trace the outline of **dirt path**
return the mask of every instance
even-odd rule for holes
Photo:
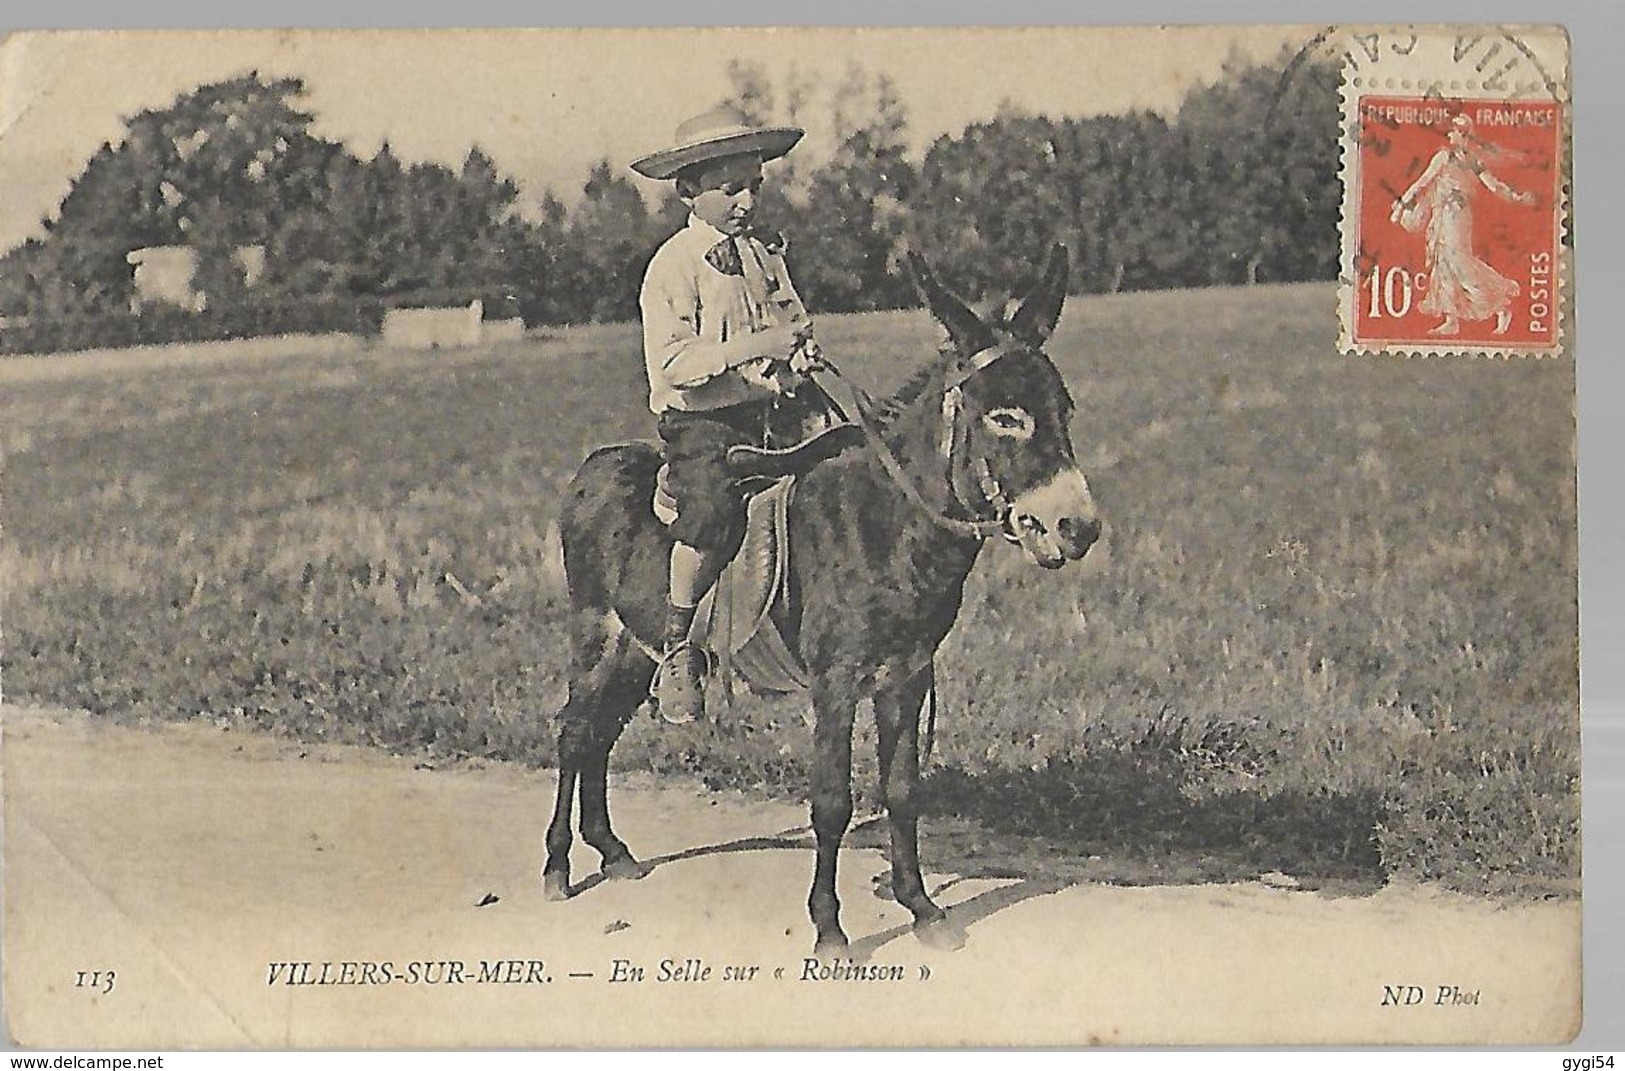
[[[1345,899],[1252,884],[1129,888],[930,876],[971,937],[959,953],[928,952],[907,933],[905,912],[869,891],[885,862],[875,850],[851,849],[842,860],[843,917],[866,969],[899,967],[900,979],[802,980],[812,936],[803,905],[811,866],[802,808],[635,782],[615,798],[617,828],[644,858],[671,857],[640,883],[595,883],[564,904],[544,902],[536,876],[553,777],[508,766],[438,771],[355,748],[313,748],[196,725],[127,730],[68,712],[4,709],[5,997],[10,1035],[24,1045],[150,1047],[893,1045],[1280,1042],[1557,1042],[1578,1028],[1579,904],[1547,903],[1505,908],[1410,887]],[[660,962],[698,960],[712,972],[702,980],[661,980]],[[611,982],[617,963],[645,970],[642,982]],[[1454,987],[1477,1004],[1437,1003],[1441,987]],[[755,966],[754,980],[725,979],[727,969]],[[1385,985],[1399,998],[1417,1003],[1383,1007]],[[577,880],[594,865],[583,848]]]

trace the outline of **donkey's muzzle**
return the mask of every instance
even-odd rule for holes
[[[1070,561],[1081,559],[1100,537],[1102,529],[1086,481],[1077,469],[1066,469],[1045,483],[1017,497],[1012,504],[1009,520],[1012,537],[1038,564],[1046,568],[1058,568]]]
[[[1102,529],[1099,520],[1074,517],[1063,517],[1053,522],[1053,527],[1031,515],[1023,515],[1015,518],[1017,532],[1016,542],[1043,568],[1054,569],[1082,558],[1099,538]]]

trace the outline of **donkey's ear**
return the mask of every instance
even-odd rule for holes
[[[1046,343],[1057,326],[1066,295],[1069,270],[1069,257],[1064,246],[1056,244],[1051,251],[1043,274],[1010,320],[1010,332],[1030,345],[1041,347]]]
[[[942,286],[922,255],[910,250],[908,260],[915,285],[930,312],[944,327],[959,354],[965,356],[979,351],[993,344],[995,340],[991,331],[969,306]]]

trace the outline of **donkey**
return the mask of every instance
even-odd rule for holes
[[[783,636],[807,668],[816,721],[810,797],[817,860],[808,904],[819,956],[846,949],[836,892],[837,854],[852,817],[852,747],[856,707],[870,697],[877,722],[879,768],[890,837],[891,881],[896,900],[912,912],[916,936],[934,947],[959,947],[965,937],[923,887],[918,852],[919,719],[934,684],[934,654],[956,619],[967,577],[987,538],[1000,534],[1050,570],[1083,557],[1102,531],[1087,483],[1076,464],[1069,432],[1073,403],[1060,374],[1042,350],[1058,321],[1066,292],[1068,256],[1056,245],[1031,293],[1008,318],[982,318],[940,284],[922,257],[910,255],[917,288],[948,336],[941,352],[880,408],[864,450],[849,450],[803,474],[790,508],[789,604],[777,614]],[[642,878],[649,870],[611,829],[606,794],[608,756],[623,728],[647,696],[662,636],[670,537],[648,507],[661,457],[650,443],[603,447],[590,455],[568,487],[559,526],[572,609],[572,649],[568,700],[558,715],[558,789],[546,840],[543,893],[552,900],[568,897],[572,802],[579,789],[581,835],[600,855],[609,878]]]

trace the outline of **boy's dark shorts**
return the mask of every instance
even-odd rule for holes
[[[668,472],[667,488],[675,502],[678,515],[670,530],[676,539],[696,549],[730,558],[737,552],[743,538],[746,518],[745,497],[726,462],[727,449],[735,445],[762,445],[769,403],[752,401],[712,411],[665,411],[658,416],[658,432]]]

